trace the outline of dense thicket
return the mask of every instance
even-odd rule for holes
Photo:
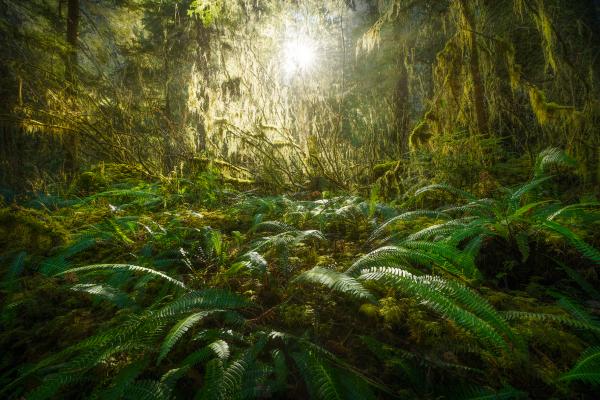
[[[81,398],[190,398],[209,399],[274,398],[360,399],[383,398],[542,398],[593,399],[600,388],[600,202],[600,3],[596,0],[0,0],[0,294],[0,397],[12,399]]]

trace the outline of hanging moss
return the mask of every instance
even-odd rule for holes
[[[516,61],[516,54],[514,46],[511,44],[506,44],[506,59],[508,75],[510,83],[511,88],[513,92],[518,89],[521,85],[522,67]]]
[[[558,70],[557,61],[554,49],[555,38],[550,18],[546,11],[543,1],[538,1],[538,7],[537,12],[534,16],[534,19],[542,38],[542,47],[548,68],[549,67],[555,72]]]
[[[387,172],[392,169],[396,167],[398,163],[398,161],[390,161],[378,164],[374,166],[372,170],[374,179],[377,179],[381,177]]]
[[[424,116],[422,120],[414,127],[410,134],[409,139],[409,145],[411,150],[415,150],[427,144],[432,136],[430,123],[435,121],[435,117],[432,111],[430,109]]]
[[[573,107],[560,105],[554,102],[548,102],[544,93],[540,90],[533,86],[529,87],[529,98],[532,109],[539,123],[543,126],[552,123],[556,123],[573,124],[579,127],[584,115]]]

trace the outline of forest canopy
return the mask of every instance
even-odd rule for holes
[[[600,31],[600,0],[0,0],[0,361],[0,397],[12,399],[83,398],[158,398],[241,399],[267,398],[364,399],[542,398],[593,399],[600,387]]]

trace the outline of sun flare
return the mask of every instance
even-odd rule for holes
[[[314,42],[308,38],[304,37],[296,37],[285,42],[283,49],[283,66],[285,74],[289,77],[310,70],[314,65],[317,57],[316,46]]]

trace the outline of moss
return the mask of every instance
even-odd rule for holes
[[[431,136],[430,132],[428,130],[428,124],[426,120],[421,120],[413,129],[410,134],[409,139],[409,145],[412,150],[415,150],[420,147],[428,143]]]
[[[282,321],[286,326],[291,327],[305,326],[310,326],[314,325],[315,321],[315,314],[313,309],[308,305],[299,305],[291,304],[280,307],[279,315]]]
[[[398,162],[399,161],[387,161],[389,162],[380,163],[375,165],[372,170],[374,178],[376,179],[381,177],[382,176],[388,171],[393,169],[397,166]]]
[[[103,174],[91,171],[87,171],[79,175],[75,181],[73,185],[76,192],[82,194],[89,194],[102,191],[106,189],[108,185],[108,183]]]
[[[579,126],[583,117],[582,113],[578,111],[573,107],[560,105],[554,102],[548,102],[544,93],[535,87],[531,86],[529,89],[529,98],[532,109],[540,125],[544,126],[553,123],[561,123],[569,125],[575,125]]]
[[[66,242],[68,237],[68,233],[62,226],[47,215],[39,211],[15,206],[15,207],[0,209],[0,253],[9,252],[15,250],[25,250],[29,253],[38,254],[46,254],[49,250]]]
[[[516,54],[515,50],[514,45],[510,44],[506,44],[507,49],[506,53],[506,57],[508,74],[509,79],[511,88],[514,91],[520,87],[521,83],[522,67],[516,61]]]

